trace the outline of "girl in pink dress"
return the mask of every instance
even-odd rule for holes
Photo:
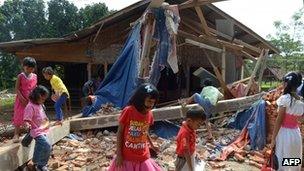
[[[30,57],[27,57],[23,59],[23,72],[18,75],[17,77],[15,89],[17,95],[15,101],[14,109],[14,113],[12,121],[15,128],[14,138],[14,142],[19,142],[20,127],[23,125],[24,110],[29,100],[29,95],[34,88],[36,87],[37,83],[37,76],[34,72],[36,67],[36,63],[35,59]]]

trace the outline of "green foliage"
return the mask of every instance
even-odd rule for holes
[[[17,58],[10,54],[1,54],[0,52],[0,90],[4,89],[13,88],[15,84],[16,78],[21,69]]]
[[[290,23],[286,24],[279,21],[275,21],[274,25],[277,31],[276,31],[275,35],[269,35],[267,36],[271,43],[277,47],[281,50],[281,54],[273,55],[268,61],[268,66],[273,67],[280,67],[286,71],[292,70],[296,70],[303,71],[304,69],[304,12],[304,8],[302,8],[293,15]]]
[[[101,18],[111,13],[104,3],[99,3],[88,6],[79,10],[75,5],[67,0],[49,0],[46,7],[46,0],[6,0],[0,8],[0,42],[5,42],[14,40],[44,38],[60,37],[88,26],[92,24]],[[17,58],[10,54],[0,53],[0,90],[8,88],[13,88],[14,86],[17,74],[21,71],[21,67]]]
[[[96,4],[86,6],[86,7],[80,9],[79,13],[82,18],[82,28],[88,27],[89,26],[93,23],[97,21],[103,17],[109,14],[109,11],[107,6],[103,3],[94,3]]]
[[[73,4],[66,0],[52,0],[48,2],[48,16],[49,32],[49,36],[52,37],[60,37],[65,35],[71,32],[76,31],[81,28],[81,20],[80,22],[79,18],[78,8]]]

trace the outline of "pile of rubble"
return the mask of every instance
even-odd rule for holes
[[[53,154],[49,162],[49,168],[52,170],[75,170],[75,171],[84,169],[91,170],[106,170],[115,155],[116,141],[116,137],[115,133],[106,130],[104,131],[96,132],[90,131],[82,133],[77,133],[71,134],[53,146]],[[213,133],[215,138],[214,142],[209,142],[203,137],[207,137],[207,133],[205,129],[198,129],[197,151],[201,160],[206,161],[207,170],[221,169],[228,170],[237,167],[233,164],[238,163],[246,164],[243,167],[253,170],[260,168],[263,162],[264,154],[257,152],[250,152],[250,147],[244,150],[241,154],[235,155],[228,159],[228,161],[219,161],[218,159],[220,156],[222,147],[225,146],[239,136],[240,131],[231,129],[223,129],[225,128],[217,129],[215,128]],[[155,135],[151,135],[153,142],[156,146],[158,146],[161,152],[154,156],[157,163],[166,170],[174,170],[174,162],[176,158],[175,150],[176,148],[176,142],[174,138],[170,140],[163,139]]]
[[[90,170],[106,170],[110,163],[115,153],[116,142],[116,138],[115,133],[111,133],[108,131],[99,132],[95,134],[91,131],[84,133],[77,133],[71,134],[67,137],[63,139],[55,145],[54,144],[53,149],[52,156],[49,162],[49,168],[52,170],[71,170],[75,171],[80,170],[86,168]]]
[[[276,102],[278,98],[282,95],[284,89],[283,86],[280,86],[275,89],[267,93],[263,98],[266,102],[266,114],[267,138],[267,143],[270,143],[276,120],[278,114],[277,111],[277,106]]]
[[[113,115],[113,113],[120,113],[121,111],[120,109],[113,107],[115,106],[111,103],[107,103],[102,105],[100,110],[96,112],[97,117],[98,116],[103,115]]]

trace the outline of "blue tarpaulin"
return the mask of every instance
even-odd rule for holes
[[[117,107],[124,107],[127,103],[133,91],[137,87],[138,64],[140,53],[141,47],[140,34],[142,23],[137,23],[134,27],[125,44],[117,60],[111,68],[105,79],[97,90],[94,95],[98,98],[91,106],[86,106],[83,110],[83,116],[88,116],[93,113],[97,112],[101,107],[101,105],[109,102],[113,104]]]
[[[264,100],[260,100],[254,104],[251,108],[242,112],[239,112],[232,122],[228,124],[229,127],[241,130],[245,128],[247,128],[249,133],[250,143],[252,149],[256,149],[259,150],[263,149],[266,144],[266,122],[265,117],[266,113],[265,111],[266,105]]]
[[[85,117],[95,113],[100,109],[102,104],[108,103],[112,103],[116,107],[122,108],[126,106],[128,101],[136,87],[140,84],[142,80],[138,78],[139,72],[139,66],[141,50],[141,33],[142,27],[144,23],[144,18],[142,18],[133,28],[117,60],[111,68],[109,72],[106,76],[104,80],[98,89],[94,94],[98,99],[90,106],[86,106],[83,110],[83,116]],[[162,69],[166,66],[170,67],[167,61],[172,49],[172,36],[168,31],[168,25],[166,24],[166,20],[165,9],[161,8],[157,8],[146,12],[151,12],[154,14],[156,23],[155,26],[155,31],[153,37],[157,42],[155,54],[153,58],[152,66],[149,75],[148,81],[156,87],[160,78],[160,73]],[[178,25],[179,20],[174,20],[174,24]]]
[[[152,127],[153,133],[154,133],[159,137],[167,139],[169,139],[175,136],[177,136],[178,132],[180,128],[180,127],[176,125],[171,122],[167,121],[158,121],[154,123]]]

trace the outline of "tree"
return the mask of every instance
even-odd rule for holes
[[[6,0],[0,8],[0,41],[2,42],[16,40],[32,38],[39,38],[45,36],[46,24],[45,12],[44,11],[45,8],[43,0]],[[18,72],[20,72],[20,63],[14,55],[2,53],[0,55],[0,88],[13,88],[15,80]]]
[[[271,42],[274,45],[280,49],[281,53],[273,56],[268,62],[269,66],[274,66],[278,67],[278,66],[283,68],[287,71],[291,70],[295,70],[304,71],[304,22],[303,24],[304,18],[304,8],[302,8],[293,15],[290,23],[285,24],[280,21],[273,22],[276,29],[275,35],[268,35],[267,37]]]
[[[44,38],[60,37],[88,26],[90,25],[112,12],[108,10],[107,6],[103,3],[93,4],[79,10],[75,5],[67,0],[51,0],[47,3],[48,5],[47,10],[46,8],[44,0],[6,0],[0,8],[0,42],[5,42],[14,40]],[[0,90],[4,88],[12,88],[16,79],[17,73],[20,72],[21,67],[19,61],[15,56],[10,54],[0,53]]]
[[[61,37],[67,34],[80,29],[81,27],[81,21],[79,16],[78,9],[74,4],[66,0],[52,0],[48,2],[48,13],[49,37]]]
[[[82,28],[88,27],[89,26],[99,20],[103,17],[108,15],[108,14],[112,12],[109,11],[107,6],[103,3],[94,3],[96,4],[86,6],[85,8],[81,8],[79,12],[79,13],[81,17],[82,23]]]

